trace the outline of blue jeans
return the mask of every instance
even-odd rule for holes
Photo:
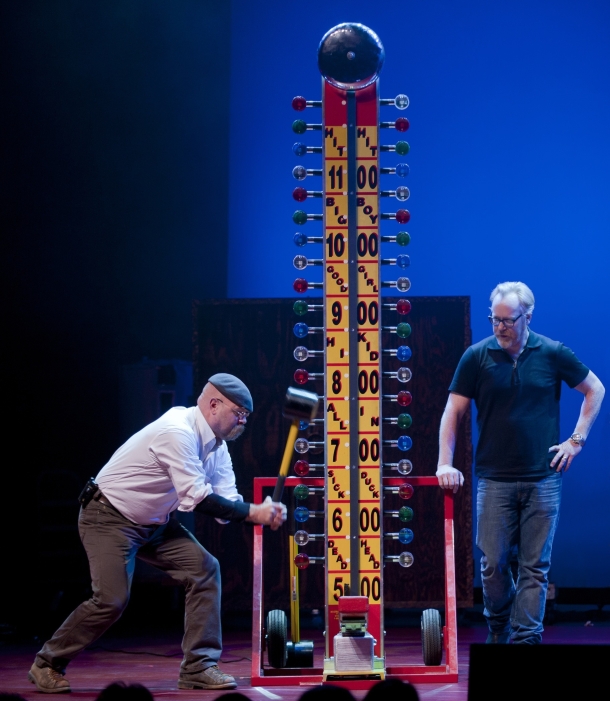
[[[499,482],[483,478],[479,480],[477,498],[477,545],[482,552],[481,564],[484,610],[490,632],[499,634],[511,631],[512,642],[536,644],[541,642],[552,545],[559,517],[562,481],[562,473],[554,473],[548,477],[536,482]],[[510,564],[512,551],[516,545],[518,558],[518,577],[515,585]]]

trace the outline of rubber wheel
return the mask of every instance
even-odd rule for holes
[[[267,616],[266,633],[266,640],[268,661],[269,665],[275,668],[285,668],[287,660],[287,618],[283,610],[271,610]]]
[[[441,664],[442,656],[442,631],[440,615],[439,611],[435,609],[427,609],[423,611],[421,621],[423,658],[425,666],[436,666]]]

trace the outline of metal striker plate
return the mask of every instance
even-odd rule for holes
[[[366,87],[375,81],[381,70],[385,56],[384,48],[378,36],[370,29],[360,23],[342,23],[329,30],[321,40],[318,50],[318,67],[324,79],[337,88],[345,90],[356,90]]]

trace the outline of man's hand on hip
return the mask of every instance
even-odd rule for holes
[[[448,489],[452,489],[455,494],[464,483],[464,477],[462,473],[451,465],[445,464],[443,465],[439,465],[436,474],[441,488]]]
[[[582,446],[574,443],[570,440],[566,440],[560,444],[549,447],[549,452],[557,452],[550,465],[552,469],[555,468],[556,472],[566,472],[569,468],[573,460],[582,450]]]
[[[270,496],[267,496],[262,504],[250,504],[250,511],[247,520],[258,524],[270,526],[272,530],[276,530],[286,521],[287,515],[287,509],[284,504],[277,502],[273,502]]]

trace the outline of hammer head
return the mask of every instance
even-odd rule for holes
[[[286,394],[283,410],[283,416],[294,421],[299,420],[311,421],[315,418],[318,408],[319,399],[317,394],[293,387],[289,387]]]

